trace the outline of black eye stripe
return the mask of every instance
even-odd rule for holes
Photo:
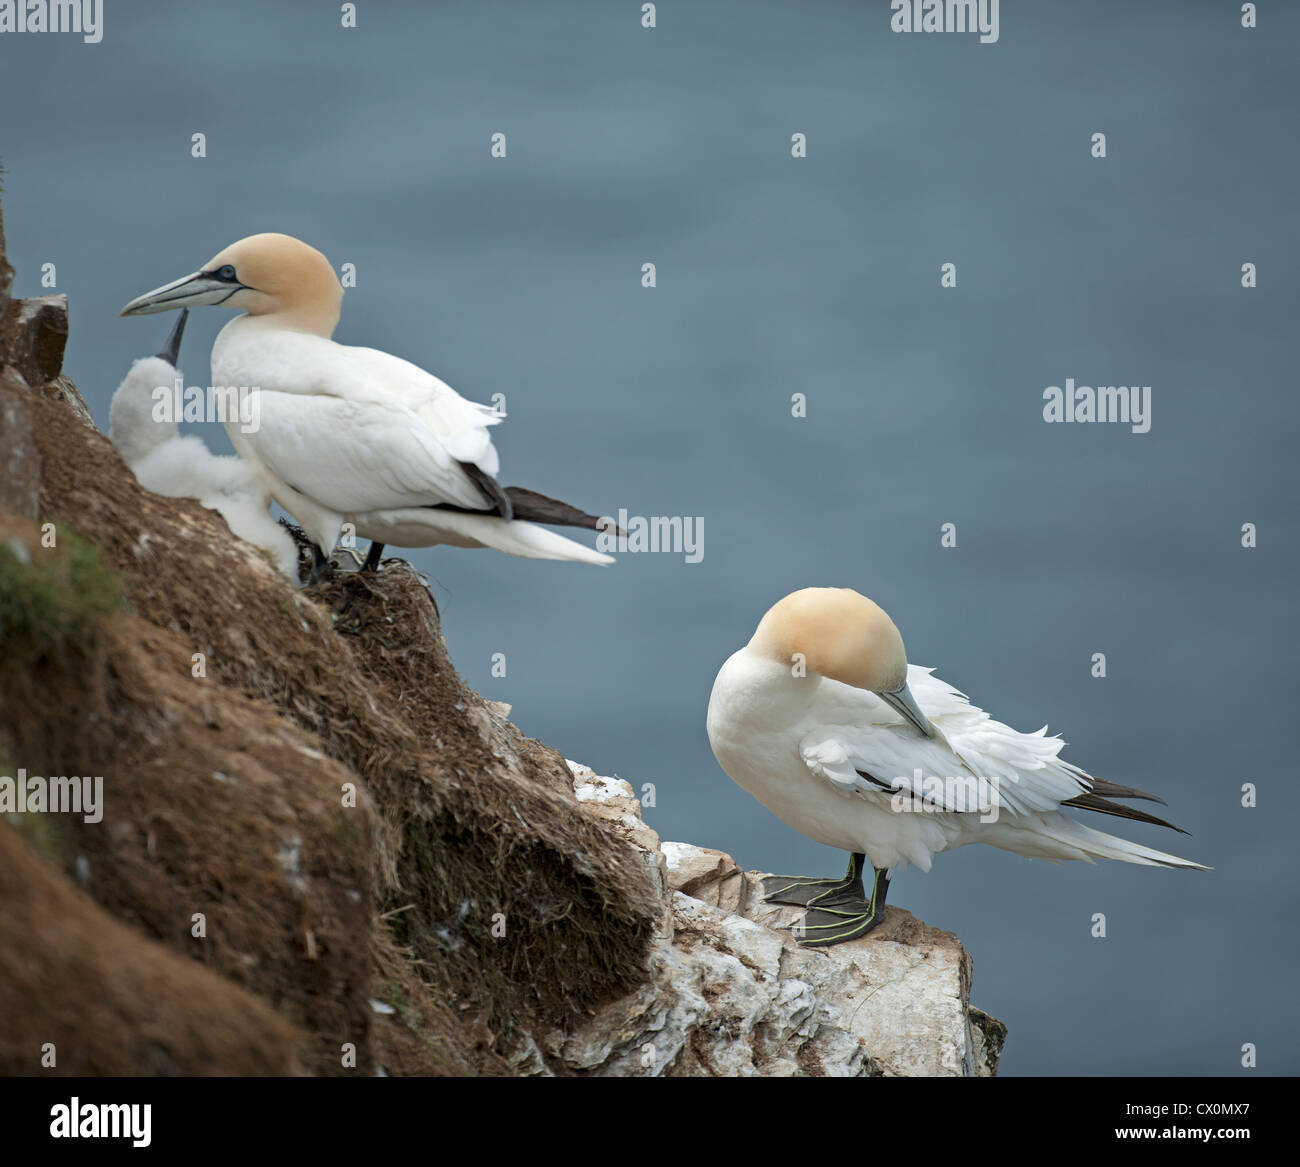
[[[212,277],[223,281],[232,283],[237,282],[237,277],[235,269],[233,265],[227,264],[211,272],[204,273]]]

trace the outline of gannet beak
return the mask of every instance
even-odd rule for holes
[[[927,737],[934,737],[936,731],[917,705],[906,683],[900,689],[891,693],[881,692],[877,694]]]
[[[188,315],[189,308],[183,308],[180,313],[162,349],[156,355],[174,368],[177,367],[178,355]]]
[[[221,278],[211,273],[199,271],[153,290],[129,302],[119,313],[123,317],[152,314],[183,307],[220,304],[243,288],[242,284]]]

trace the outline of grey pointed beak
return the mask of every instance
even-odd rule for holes
[[[200,271],[186,276],[144,294],[129,302],[120,312],[121,317],[148,315],[183,307],[220,304],[241,289],[243,285],[222,280]]]
[[[927,737],[936,737],[934,728],[916,703],[906,683],[894,693],[878,693],[878,695]]]
[[[180,347],[188,316],[189,308],[184,308],[180,312],[174,325],[163,347],[156,355],[175,369],[177,366]]]

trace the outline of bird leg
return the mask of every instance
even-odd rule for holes
[[[385,545],[385,544],[378,542],[372,540],[365,561],[360,570],[363,572],[377,572]]]
[[[312,546],[313,558],[313,565],[307,581],[307,586],[312,586],[319,582],[326,567],[329,563],[329,559],[314,542]]]
[[[863,937],[882,921],[889,882],[886,870],[873,867],[873,884],[869,899],[864,892],[861,876],[865,855],[855,853],[850,860],[850,874],[857,868],[856,886],[815,897],[809,903],[804,918],[791,929],[800,945],[806,947],[826,947]]]

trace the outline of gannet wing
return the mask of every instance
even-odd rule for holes
[[[445,446],[415,412],[396,400],[359,400],[330,395],[275,392],[262,387],[258,393],[259,425],[242,436],[257,459],[291,488],[342,514],[449,503],[478,510],[490,507],[482,492],[461,467],[459,457]]]
[[[364,427],[364,439],[372,443],[386,435],[397,434],[394,456],[406,462],[393,473],[413,488],[383,506],[429,505],[445,500],[476,509],[488,504],[456,462],[468,462],[495,478],[500,464],[489,430],[503,419],[495,410],[463,399],[442,381],[406,361],[378,350],[343,346],[322,337],[282,330],[238,329],[238,319],[219,336],[213,351],[213,378],[221,386],[245,386],[261,391],[263,429],[277,429],[281,420],[302,433],[301,446],[310,434],[315,448],[335,446],[319,431],[322,424],[340,423]],[[378,410],[345,411],[339,403],[379,406]],[[276,457],[259,441],[259,456],[270,466]],[[345,457],[337,471],[345,474],[357,458]],[[374,448],[380,461],[388,452],[382,443]],[[296,469],[300,476],[310,476],[310,467]],[[362,432],[342,437],[361,442]],[[292,452],[285,452],[280,461],[291,461]],[[290,485],[302,486],[283,474]],[[277,393],[296,400],[279,400]]]
[[[388,392],[412,409],[457,459],[475,464],[488,474],[495,476],[499,471],[499,459],[488,429],[504,420],[505,414],[491,407],[467,400],[439,378],[412,363],[380,350],[351,346],[338,346]]]
[[[926,738],[874,694],[861,694],[859,715],[848,723],[822,726],[806,735],[799,748],[808,770],[843,789],[886,802],[897,793],[937,811],[984,812],[991,807],[1020,816],[1050,811],[1090,790],[1091,779],[1085,772],[1058,758],[1064,744],[1059,737],[1047,737],[1045,728],[1033,734],[1021,733],[991,718],[927,669],[909,666],[908,684],[917,703],[938,731],[935,738]]]

